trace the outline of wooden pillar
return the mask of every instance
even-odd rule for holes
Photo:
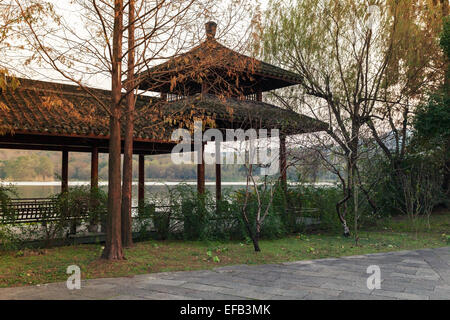
[[[221,200],[221,164],[217,164],[215,165],[216,183],[216,197],[217,201]]]
[[[63,150],[62,153],[62,161],[61,182],[61,192],[63,193],[68,192],[69,189],[68,184],[68,166],[69,154],[67,150]],[[76,220],[73,220],[70,225],[69,235],[70,234],[76,234],[76,230],[77,224]],[[64,214],[66,215],[68,211],[68,204],[66,201],[63,206]]]
[[[257,97],[256,95],[257,101],[261,102],[262,100],[262,91],[257,91]]]
[[[202,142],[200,153],[201,153],[198,158],[201,162],[197,164],[197,189],[199,194],[204,194],[205,192],[205,172],[204,153],[204,145]]]
[[[98,162],[99,160],[98,147],[94,146],[92,149],[91,154],[91,189],[97,189],[98,187]]]
[[[62,177],[61,184],[61,192],[67,192],[68,190],[68,152],[67,150],[63,150],[62,153],[62,164],[61,179]]]
[[[216,155],[215,174],[216,181],[215,179],[216,185],[216,198],[217,202],[221,200],[221,166],[220,161],[221,157],[220,150],[220,141],[216,141],[215,143],[216,149],[215,151]]]
[[[98,158],[99,160],[98,147],[93,145],[91,152],[91,201],[92,209],[94,209],[97,204],[97,200],[94,191],[98,189]],[[88,227],[89,232],[93,232],[94,233],[98,232],[98,223],[100,223],[103,231],[106,229],[105,220],[104,222],[102,218],[100,221],[95,218],[90,220]]]
[[[282,187],[283,187],[286,192],[287,189],[287,170],[286,151],[286,137],[284,136],[280,136],[280,170]]]
[[[139,204],[143,203],[143,202],[145,198],[145,157],[143,154],[139,154],[139,158],[138,187],[138,200]]]

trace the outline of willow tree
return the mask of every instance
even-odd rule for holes
[[[440,16],[437,12],[442,7],[436,1],[420,0],[387,0],[383,1],[341,0],[295,0],[288,2],[273,0],[269,5],[263,24],[261,51],[267,59],[301,75],[304,81],[296,88],[273,93],[287,107],[310,115],[328,123],[327,135],[313,135],[314,141],[308,145],[320,145],[344,158],[344,168],[335,167],[340,173],[344,197],[335,206],[346,236],[350,234],[346,219],[347,203],[352,198],[355,205],[355,226],[357,219],[358,190],[362,190],[371,204],[369,191],[360,180],[358,164],[364,139],[373,137],[382,142],[381,136],[392,131],[397,132],[399,139],[406,139],[407,120],[413,106],[431,86],[435,86],[442,76],[439,66],[442,60],[437,45],[436,38],[440,23]],[[401,153],[402,144],[400,140],[398,144]]]
[[[415,115],[414,122],[414,138],[419,145],[425,147],[425,150],[433,150],[433,155],[438,155],[438,166],[442,174],[442,190],[447,202],[450,198],[450,18],[448,15],[444,21],[444,25],[440,40],[440,44],[447,58],[446,69],[446,76],[442,87],[437,91],[432,93],[428,101],[419,107]]]

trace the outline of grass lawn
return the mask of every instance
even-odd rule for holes
[[[18,286],[63,281],[67,280],[66,268],[70,265],[78,265],[81,269],[83,279],[106,277],[131,276],[137,274],[170,271],[205,269],[234,264],[260,264],[313,259],[412,249],[440,247],[449,245],[450,221],[450,212],[444,212],[431,217],[431,231],[427,228],[425,222],[421,221],[419,233],[410,232],[408,225],[404,220],[382,221],[379,225],[360,232],[360,243],[357,247],[352,238],[344,238],[340,235],[319,233],[313,234],[299,234],[276,240],[262,240],[260,244],[262,252],[255,253],[251,244],[236,242],[147,241],[138,243],[132,248],[126,250],[127,260],[113,263],[98,259],[102,250],[101,245],[81,245],[55,248],[44,250],[26,250],[10,252],[0,252],[0,287]]]

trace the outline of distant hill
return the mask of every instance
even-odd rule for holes
[[[0,180],[7,181],[55,181],[59,180],[61,169],[61,152],[45,151],[9,150],[0,149]],[[170,154],[158,155],[146,156],[145,167],[146,180],[151,181],[196,181],[197,175],[197,166],[193,164],[187,164],[177,165],[173,164],[170,158]],[[86,153],[71,152],[69,155],[69,179],[73,181],[90,181],[90,163],[91,159],[90,154]],[[302,176],[311,181],[317,181],[330,180],[330,175],[322,169],[317,172],[312,173],[301,166],[295,168],[289,168],[288,173],[288,180],[297,181],[298,173],[302,171]],[[241,165],[222,165],[222,180],[226,182],[246,181],[245,168]],[[107,154],[99,154],[99,176],[100,180],[106,181],[108,173],[108,158]],[[207,181],[215,181],[215,165],[205,165],[205,177]],[[134,157],[133,173],[134,179],[137,180],[138,172],[138,156]]]
[[[0,179],[8,181],[50,181],[59,180],[61,169],[61,153],[50,151],[38,151],[12,150],[0,149]],[[197,166],[193,164],[174,165],[171,160],[170,155],[162,155],[146,156],[145,166],[146,168],[146,179],[151,180],[178,181],[182,180],[189,181],[196,181]],[[90,181],[90,154],[86,153],[81,153],[73,152],[69,154],[69,180]],[[222,177],[223,181],[242,181],[245,177],[242,166],[234,165],[224,165],[222,168]],[[107,180],[108,168],[108,158],[107,154],[100,154],[99,159],[99,176],[100,180]],[[213,181],[215,178],[215,167],[210,165],[206,165],[205,174],[207,180]],[[138,168],[138,159],[136,155],[134,158],[134,165],[133,176],[137,180]]]

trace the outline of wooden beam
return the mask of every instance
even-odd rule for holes
[[[143,154],[139,154],[139,160],[138,179],[138,201],[140,205],[145,199],[145,157]]]
[[[63,150],[62,153],[62,162],[61,181],[61,192],[67,192],[68,190],[68,158],[69,154],[67,150]]]
[[[99,157],[98,148],[99,147],[96,146],[92,147],[91,158],[91,189],[97,189],[98,187],[98,165]]]
[[[40,134],[25,134],[17,133],[13,135],[8,134],[4,135],[0,135],[0,148],[9,149],[32,150],[37,150],[60,151],[65,150],[71,152],[87,152],[91,153],[93,145],[97,146],[99,153],[108,153],[108,139],[104,138],[87,138],[78,137],[56,136]],[[133,144],[134,154],[163,154],[171,152],[176,143],[160,141],[146,141],[136,138]]]

